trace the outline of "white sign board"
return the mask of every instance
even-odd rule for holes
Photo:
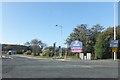
[[[91,60],[91,53],[87,53],[87,60]]]
[[[84,53],[79,53],[79,58],[82,60],[84,60]]]
[[[110,43],[110,47],[115,48],[119,47],[118,46],[118,40],[111,40]]]

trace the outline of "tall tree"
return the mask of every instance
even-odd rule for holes
[[[31,48],[32,52],[32,55],[36,56],[34,55],[40,55],[41,52],[42,54],[42,49],[46,47],[47,45],[40,40],[36,39],[32,39],[29,43],[28,41],[24,44],[29,47],[29,51]]]
[[[111,58],[112,57],[111,50],[110,45],[109,47],[110,44],[109,43],[111,39],[111,37],[107,31],[106,31],[99,33],[99,35],[96,42],[95,47],[95,56],[96,60],[98,58],[102,59],[100,58]]]
[[[30,41],[31,45],[36,46],[38,46],[42,44],[42,41],[41,41],[37,39],[33,39],[32,41],[31,39],[31,43]]]
[[[23,43],[27,46],[30,46],[30,42],[28,41],[25,43]]]
[[[68,38],[67,37],[66,43],[70,44],[72,41],[77,40],[85,41],[86,38],[85,37],[87,30],[87,25],[86,24],[82,24],[77,26],[76,27],[78,28],[74,28],[73,31]]]
[[[27,50],[31,50],[30,43],[28,40],[27,42],[23,44],[26,46],[27,46]]]
[[[88,52],[92,52],[93,50],[92,51],[93,47],[93,43],[91,39],[92,35],[92,31],[89,29],[88,29],[86,24],[82,24],[77,26],[75,26],[77,27],[73,29],[73,31],[68,38],[67,37],[66,43],[70,45],[71,42],[75,40],[79,40],[83,42],[83,48],[85,53]]]
[[[91,27],[92,34],[91,37],[92,35],[92,40],[94,43],[94,45],[100,32],[102,32],[104,30],[103,26],[99,25],[101,24],[95,24],[97,25],[93,25],[92,29]]]
[[[101,34],[103,33],[99,34],[99,36],[96,41],[95,48],[95,59],[101,58],[99,59],[101,59],[103,55],[104,50],[103,45],[103,41],[102,43],[103,39],[103,34]]]
[[[41,47],[40,49],[42,43],[43,42],[37,39],[35,39],[31,40],[30,44],[31,42],[32,51],[32,55],[35,55],[33,56],[38,55],[39,55],[41,51]]]

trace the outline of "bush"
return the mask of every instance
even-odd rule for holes
[[[27,51],[23,54],[30,55],[31,55],[32,52],[29,50]]]

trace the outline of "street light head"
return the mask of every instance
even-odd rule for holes
[[[63,26],[56,25],[54,26],[59,27],[63,28],[61,27]]]

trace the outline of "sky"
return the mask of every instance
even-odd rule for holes
[[[73,28],[74,28],[78,25],[83,24],[87,24],[88,28],[91,28],[93,25],[98,24],[99,24],[106,28],[114,25],[114,3],[112,2],[6,2],[2,3],[2,43],[9,44],[19,44],[23,45],[25,42],[30,41],[33,39],[37,39],[40,40],[45,43],[49,46],[52,46],[55,41],[57,46],[63,45],[61,46],[63,47],[67,46],[64,44],[69,35],[73,32]],[[118,17],[118,12],[117,8],[119,7],[116,7],[116,26],[118,22],[117,15]],[[60,26],[62,26],[62,36],[61,34],[61,30]],[[58,27],[54,26],[57,25],[58,25]]]

